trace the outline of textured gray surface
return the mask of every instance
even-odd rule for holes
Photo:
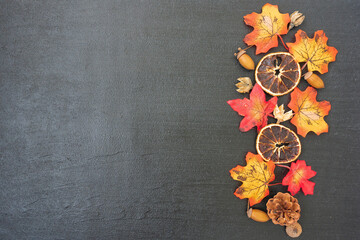
[[[232,55],[237,47],[244,46],[242,39],[251,29],[243,25],[242,16],[253,11],[259,12],[264,1],[35,1],[1,1],[0,16],[0,137],[0,239],[282,239],[286,236],[283,228],[268,223],[260,224],[248,220],[245,214],[246,201],[237,199],[232,193],[239,184],[229,177],[229,169],[244,162],[246,151],[255,152],[255,130],[245,133],[238,132],[239,117],[226,105],[226,100],[243,97],[234,91],[237,77],[253,75],[240,67]],[[307,18],[301,28],[310,34],[322,28],[329,38],[329,44],[339,50],[336,62],[330,64],[329,73],[322,76],[327,87],[319,92],[318,99],[331,101],[332,109],[326,120],[330,126],[330,133],[317,136],[313,134],[301,139],[303,146],[302,156],[317,172],[314,196],[297,195],[302,207],[301,223],[304,231],[301,239],[356,239],[359,234],[359,135],[360,131],[359,94],[359,1],[284,1],[277,1],[282,12],[302,11]],[[293,41],[295,30],[285,37],[285,41]],[[271,195],[284,187],[273,188]],[[254,55],[254,48],[248,54]]]

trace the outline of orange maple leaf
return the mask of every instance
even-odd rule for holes
[[[304,92],[300,91],[297,87],[291,94],[291,100],[288,107],[294,111],[294,115],[290,122],[297,127],[297,133],[305,138],[309,131],[313,131],[318,135],[325,132],[328,132],[328,124],[324,121],[324,116],[328,115],[331,108],[330,102],[326,101],[318,102],[316,100],[317,92],[313,87],[308,87]]]
[[[289,14],[281,14],[278,9],[278,6],[267,3],[262,8],[262,13],[259,14],[254,12],[245,16],[244,17],[244,23],[254,28],[254,30],[245,36],[244,41],[247,45],[256,45],[256,54],[265,53],[270,49],[278,46],[278,36],[286,34],[288,31],[288,24],[290,20]]]
[[[244,132],[248,131],[256,125],[259,132],[263,127],[267,125],[267,120],[268,122],[267,116],[271,114],[275,107],[277,103],[277,97],[274,97],[267,101],[266,100],[265,94],[259,84],[255,84],[250,94],[250,100],[246,98],[242,99],[238,99],[230,100],[227,102],[231,107],[235,111],[240,115],[244,117],[240,124],[240,131]]]
[[[289,52],[294,56],[297,62],[307,62],[308,71],[317,71],[322,74],[328,72],[328,63],[335,61],[338,52],[336,48],[327,46],[327,41],[328,39],[323,31],[324,30],[320,30],[316,31],[313,38],[309,38],[305,32],[299,29],[295,35],[296,39],[295,43],[287,43],[289,48]]]
[[[231,177],[235,180],[240,181],[243,183],[233,194],[241,199],[248,198],[250,206],[261,202],[263,198],[269,194],[268,184],[273,181],[275,177],[274,173],[275,165],[272,161],[264,162],[260,155],[248,152],[246,156],[246,161],[247,165],[244,167],[239,165],[230,170]]]

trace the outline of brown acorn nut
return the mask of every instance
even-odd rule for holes
[[[255,65],[254,62],[251,57],[247,54],[246,55],[246,51],[241,49],[242,48],[238,48],[238,53],[234,53],[234,57],[235,55],[241,65],[246,69],[249,70],[253,70],[255,69]]]
[[[316,88],[324,88],[324,83],[321,78],[317,75],[310,71],[311,72],[307,72],[304,76],[304,79],[312,86]]]
[[[261,222],[266,222],[270,220],[270,219],[267,213],[265,213],[265,212],[258,209],[254,209],[250,208],[251,209],[248,209],[247,213],[248,217],[254,220],[254,221]]]
[[[302,232],[302,228],[300,224],[297,222],[293,224],[286,227],[286,232],[290,237],[295,238],[300,236]]]

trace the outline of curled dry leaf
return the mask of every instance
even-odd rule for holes
[[[285,113],[284,107],[283,103],[279,108],[277,104],[273,112],[274,118],[276,118],[278,123],[284,122],[290,120],[293,116],[294,114],[292,110],[289,111]]]
[[[315,183],[308,180],[316,175],[316,172],[311,169],[311,166],[307,166],[304,160],[298,160],[298,161],[291,163],[290,171],[288,173],[283,179],[282,181],[282,185],[287,186],[288,186],[288,191],[294,196],[300,189],[301,188],[305,195],[309,195],[307,194],[313,195],[313,194]]]
[[[268,101],[266,101],[266,97],[264,92],[258,84],[256,84],[250,94],[250,99],[245,98],[243,99],[238,99],[230,100],[227,102],[231,107],[235,111],[240,115],[244,117],[240,124],[239,130],[243,132],[247,132],[255,126],[257,126],[257,130],[260,131],[263,127],[267,125],[268,117],[273,111],[273,110],[276,105],[277,101],[277,97],[273,97]]]
[[[288,31],[287,25],[289,24],[290,20],[289,14],[281,14],[278,9],[278,6],[267,3],[262,8],[262,13],[259,14],[254,12],[245,16],[244,17],[244,23],[254,28],[254,30],[245,36],[244,41],[247,45],[256,45],[256,54],[265,53],[270,49],[278,46],[278,35],[285,35]]]
[[[239,81],[236,85],[236,87],[239,89],[235,90],[240,93],[248,93],[253,87],[253,85],[251,79],[248,77],[243,77],[236,79]]]
[[[316,100],[317,92],[313,87],[309,87],[304,91],[300,91],[297,87],[291,94],[291,101],[287,106],[295,112],[294,116],[291,120],[291,123],[297,127],[297,133],[305,138],[309,131],[313,131],[318,135],[325,132],[328,132],[328,125],[325,121],[324,118],[329,112],[331,108],[330,102],[326,101],[318,102]]]
[[[234,168],[230,170],[231,177],[235,180],[243,182],[242,184],[233,194],[241,199],[248,198],[250,206],[261,202],[263,198],[269,194],[268,184],[273,181],[275,177],[274,173],[275,165],[272,161],[264,162],[261,156],[250,152],[246,156],[246,161],[247,165],[244,167],[239,165]]]
[[[335,61],[338,52],[336,48],[327,46],[327,41],[328,39],[323,31],[324,30],[320,30],[316,31],[313,38],[309,38],[305,32],[299,29],[295,36],[296,40],[295,43],[287,43],[289,48],[289,52],[294,56],[297,62],[307,62],[308,71],[317,71],[322,74],[328,72],[328,63]]]

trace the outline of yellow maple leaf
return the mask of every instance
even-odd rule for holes
[[[267,3],[262,8],[262,13],[259,14],[254,12],[245,16],[244,17],[244,23],[254,28],[254,30],[245,36],[244,41],[247,45],[256,45],[256,54],[265,53],[270,49],[278,46],[278,36],[285,34],[289,31],[287,27],[290,21],[289,14],[281,14],[278,9],[278,6]]]
[[[263,198],[269,194],[268,184],[273,181],[275,177],[274,173],[275,165],[272,161],[264,162],[260,155],[249,152],[246,156],[246,160],[247,164],[245,167],[239,165],[234,168],[230,170],[231,177],[235,180],[243,182],[242,184],[233,194],[241,199],[248,198],[250,206],[261,202]]]
[[[308,71],[317,71],[322,74],[328,72],[328,63],[335,61],[338,52],[336,48],[327,46],[327,41],[328,39],[323,31],[324,30],[320,30],[316,31],[313,38],[309,38],[305,32],[299,29],[295,36],[296,40],[295,43],[287,43],[288,48],[289,46],[289,51],[295,58],[297,62],[307,62]]]
[[[326,101],[318,102],[316,100],[317,91],[312,87],[308,87],[304,92],[300,91],[297,87],[291,94],[291,100],[288,107],[294,111],[294,115],[290,122],[297,127],[297,133],[302,136],[305,137],[309,131],[313,131],[318,135],[325,132],[328,132],[328,124],[324,121],[324,116],[328,115],[331,108],[330,102]]]

